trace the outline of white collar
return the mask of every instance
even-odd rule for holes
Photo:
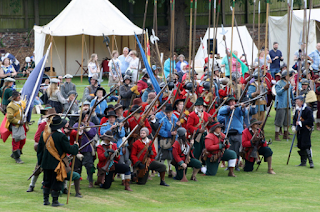
[[[144,140],[142,138],[141,140],[145,145],[149,143],[150,140],[149,140],[147,136]]]
[[[103,141],[101,141],[101,145],[108,145],[108,144]],[[110,141],[109,144],[110,145],[113,145],[113,142]]]
[[[302,106],[303,107],[298,107],[297,105],[297,110],[299,110],[300,111],[305,109],[307,105],[306,104],[305,102]]]

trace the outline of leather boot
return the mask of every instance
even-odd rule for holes
[[[160,185],[165,186],[169,186],[169,185],[165,183],[165,172],[160,172],[160,176],[161,182],[160,180]]]
[[[80,179],[76,180],[74,180],[75,192],[76,192],[75,197],[83,198],[82,197],[82,196],[80,192]]]
[[[43,193],[44,201],[44,205],[50,205],[49,198],[50,192],[50,188],[47,188],[43,187]]]
[[[288,134],[288,131],[284,131],[283,139],[291,139]]]
[[[190,180],[197,181],[198,181],[196,177],[196,176],[200,169],[193,168],[193,172],[191,177]]]
[[[29,186],[28,190],[25,192],[33,192],[34,190],[34,186]]]
[[[122,184],[120,185],[125,185],[125,180],[122,180]]]
[[[275,141],[281,141],[279,137],[279,132],[275,132]]]
[[[130,179],[126,179],[125,182],[125,190],[132,191],[130,187]]]
[[[298,165],[296,166],[306,166],[307,158],[307,156],[305,150],[301,150],[299,151],[298,152],[299,156],[300,154],[301,163]]]
[[[60,193],[61,192],[52,190],[51,193],[52,199],[53,197],[52,206],[55,207],[62,206],[65,205],[58,202],[58,198]]]
[[[236,177],[236,175],[234,175],[234,167],[229,167],[229,171],[228,176],[232,177]]]
[[[306,149],[307,156],[309,161],[310,167],[310,168],[314,168],[314,166],[312,158],[311,150],[310,149]]]
[[[16,163],[21,164],[25,163],[20,159],[20,150],[17,150],[13,152],[13,156],[16,162]]]
[[[283,135],[282,130],[282,126],[281,128],[280,126],[279,135]]]

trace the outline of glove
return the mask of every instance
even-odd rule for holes
[[[137,95],[141,95],[140,94],[138,91],[138,86],[136,85],[134,86],[130,89],[130,90]]]
[[[90,96],[95,97],[95,95],[94,94],[90,94]]]
[[[183,124],[185,123],[185,120],[184,119],[180,119],[180,123]]]
[[[98,113],[96,114],[99,119],[100,117],[100,119],[104,117],[104,114],[100,114]]]
[[[85,156],[79,153],[76,155],[76,156],[81,162],[84,157]]]
[[[114,153],[116,151],[112,149],[108,149],[107,151],[110,155],[110,153]]]
[[[286,84],[283,88],[284,90],[288,90],[288,89],[290,85],[291,84]]]
[[[222,149],[226,147],[226,145],[224,144],[219,144],[219,149]]]
[[[188,110],[185,110],[184,113],[187,117],[190,113]]]
[[[144,169],[145,167],[145,165],[143,163],[139,162],[138,167],[140,169]]]
[[[296,134],[296,127],[294,126],[291,127],[293,133]]]

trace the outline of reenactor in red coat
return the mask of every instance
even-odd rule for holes
[[[194,145],[194,155],[196,159],[199,159],[203,149],[205,148],[204,139],[207,133],[206,134],[206,129],[204,129],[203,130],[201,125],[207,122],[212,122],[212,117],[208,113],[203,111],[203,106],[204,102],[202,97],[199,97],[196,102],[195,105],[195,110],[191,113],[189,114],[187,124],[187,129],[190,135],[194,133],[196,133],[195,138],[199,133],[203,133],[202,134],[200,141],[196,141]],[[207,124],[207,129],[210,128],[210,124]]]
[[[186,99],[177,99],[175,102],[175,104],[173,108],[174,110],[173,114],[174,114],[178,119],[181,113],[182,112],[183,112],[186,114],[181,116],[184,116],[183,119],[180,119],[181,126],[184,128],[187,128],[187,123],[189,112],[185,110],[186,111],[182,111],[184,104],[185,100]]]
[[[253,167],[255,162],[259,159],[259,155],[263,155],[264,157],[264,161],[269,163],[268,164],[268,173],[271,174],[277,174],[273,171],[272,166],[272,157],[273,153],[272,151],[268,146],[265,140],[264,134],[263,133],[259,128],[259,127],[262,122],[254,118],[253,117],[250,121],[250,126],[243,131],[242,138],[242,144],[245,156],[245,162],[244,171],[247,172],[253,171],[254,167]],[[256,137],[255,135],[253,139],[253,136],[256,132]],[[256,149],[254,148],[257,147]]]
[[[149,132],[152,132],[152,127],[151,129],[150,122],[149,124],[147,117],[144,121],[144,123],[140,123],[142,118],[141,114],[142,112],[142,110],[138,110],[129,120],[128,118],[128,122],[130,130],[130,131],[134,129],[136,125],[141,124],[148,128]],[[139,106],[138,105],[135,105],[131,108],[130,112],[133,112],[139,108]],[[138,138],[139,137],[137,133],[134,133],[133,136],[134,138]]]
[[[165,179],[166,165],[163,164],[157,161],[155,161],[155,158],[157,154],[154,145],[150,146],[151,142],[151,140],[146,136],[150,133],[149,132],[148,128],[144,127],[140,130],[140,139],[136,140],[133,144],[131,154],[131,158],[133,165],[134,163],[134,168],[139,169],[137,170],[147,169],[146,172],[142,178],[138,178],[137,181],[138,184],[143,185],[147,182],[149,174],[149,170],[154,170],[160,173],[160,185],[165,186],[169,186],[169,185],[165,183]],[[147,152],[148,152],[148,159],[149,163],[145,164],[143,161],[144,157]]]
[[[94,183],[97,184],[101,183],[100,187],[105,189],[109,189],[111,186],[113,179],[113,175],[117,173],[120,173],[125,174],[125,180],[124,184],[125,186],[125,190],[132,191],[130,187],[131,174],[130,167],[126,164],[121,164],[117,162],[120,160],[120,155],[115,155],[114,160],[109,163],[111,167],[108,173],[102,170],[108,168],[109,167],[105,167],[110,157],[117,149],[117,143],[112,143],[117,141],[116,140],[113,136],[112,132],[109,130],[104,134],[100,136],[101,140],[102,140],[101,144],[97,146],[97,150],[98,156],[99,161],[97,165],[98,169],[98,182]]]
[[[225,142],[225,134],[221,132],[221,128],[223,125],[218,122],[213,122],[212,126],[208,134],[205,139],[205,149],[206,147],[205,157],[206,167],[207,165],[206,175],[216,175],[220,161],[228,161],[229,171],[228,176],[235,177],[234,173],[234,169],[236,164],[237,159],[237,155],[235,151],[227,149],[231,146],[230,145],[229,142]]]
[[[179,180],[181,180],[183,176],[183,172],[184,170],[186,174],[187,172],[187,167],[193,167],[193,172],[190,180],[197,181],[196,176],[200,169],[202,165],[200,161],[194,158],[193,153],[192,146],[194,141],[190,141],[192,142],[190,144],[187,140],[187,133],[185,128],[181,127],[177,130],[178,137],[176,141],[174,142],[172,152],[175,163],[176,173],[177,173],[174,179]],[[189,157],[189,161],[186,161],[187,157]]]

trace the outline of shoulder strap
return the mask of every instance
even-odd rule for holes
[[[145,147],[138,153],[137,158],[140,158],[141,155],[149,146],[150,141],[146,146],[145,144]]]

